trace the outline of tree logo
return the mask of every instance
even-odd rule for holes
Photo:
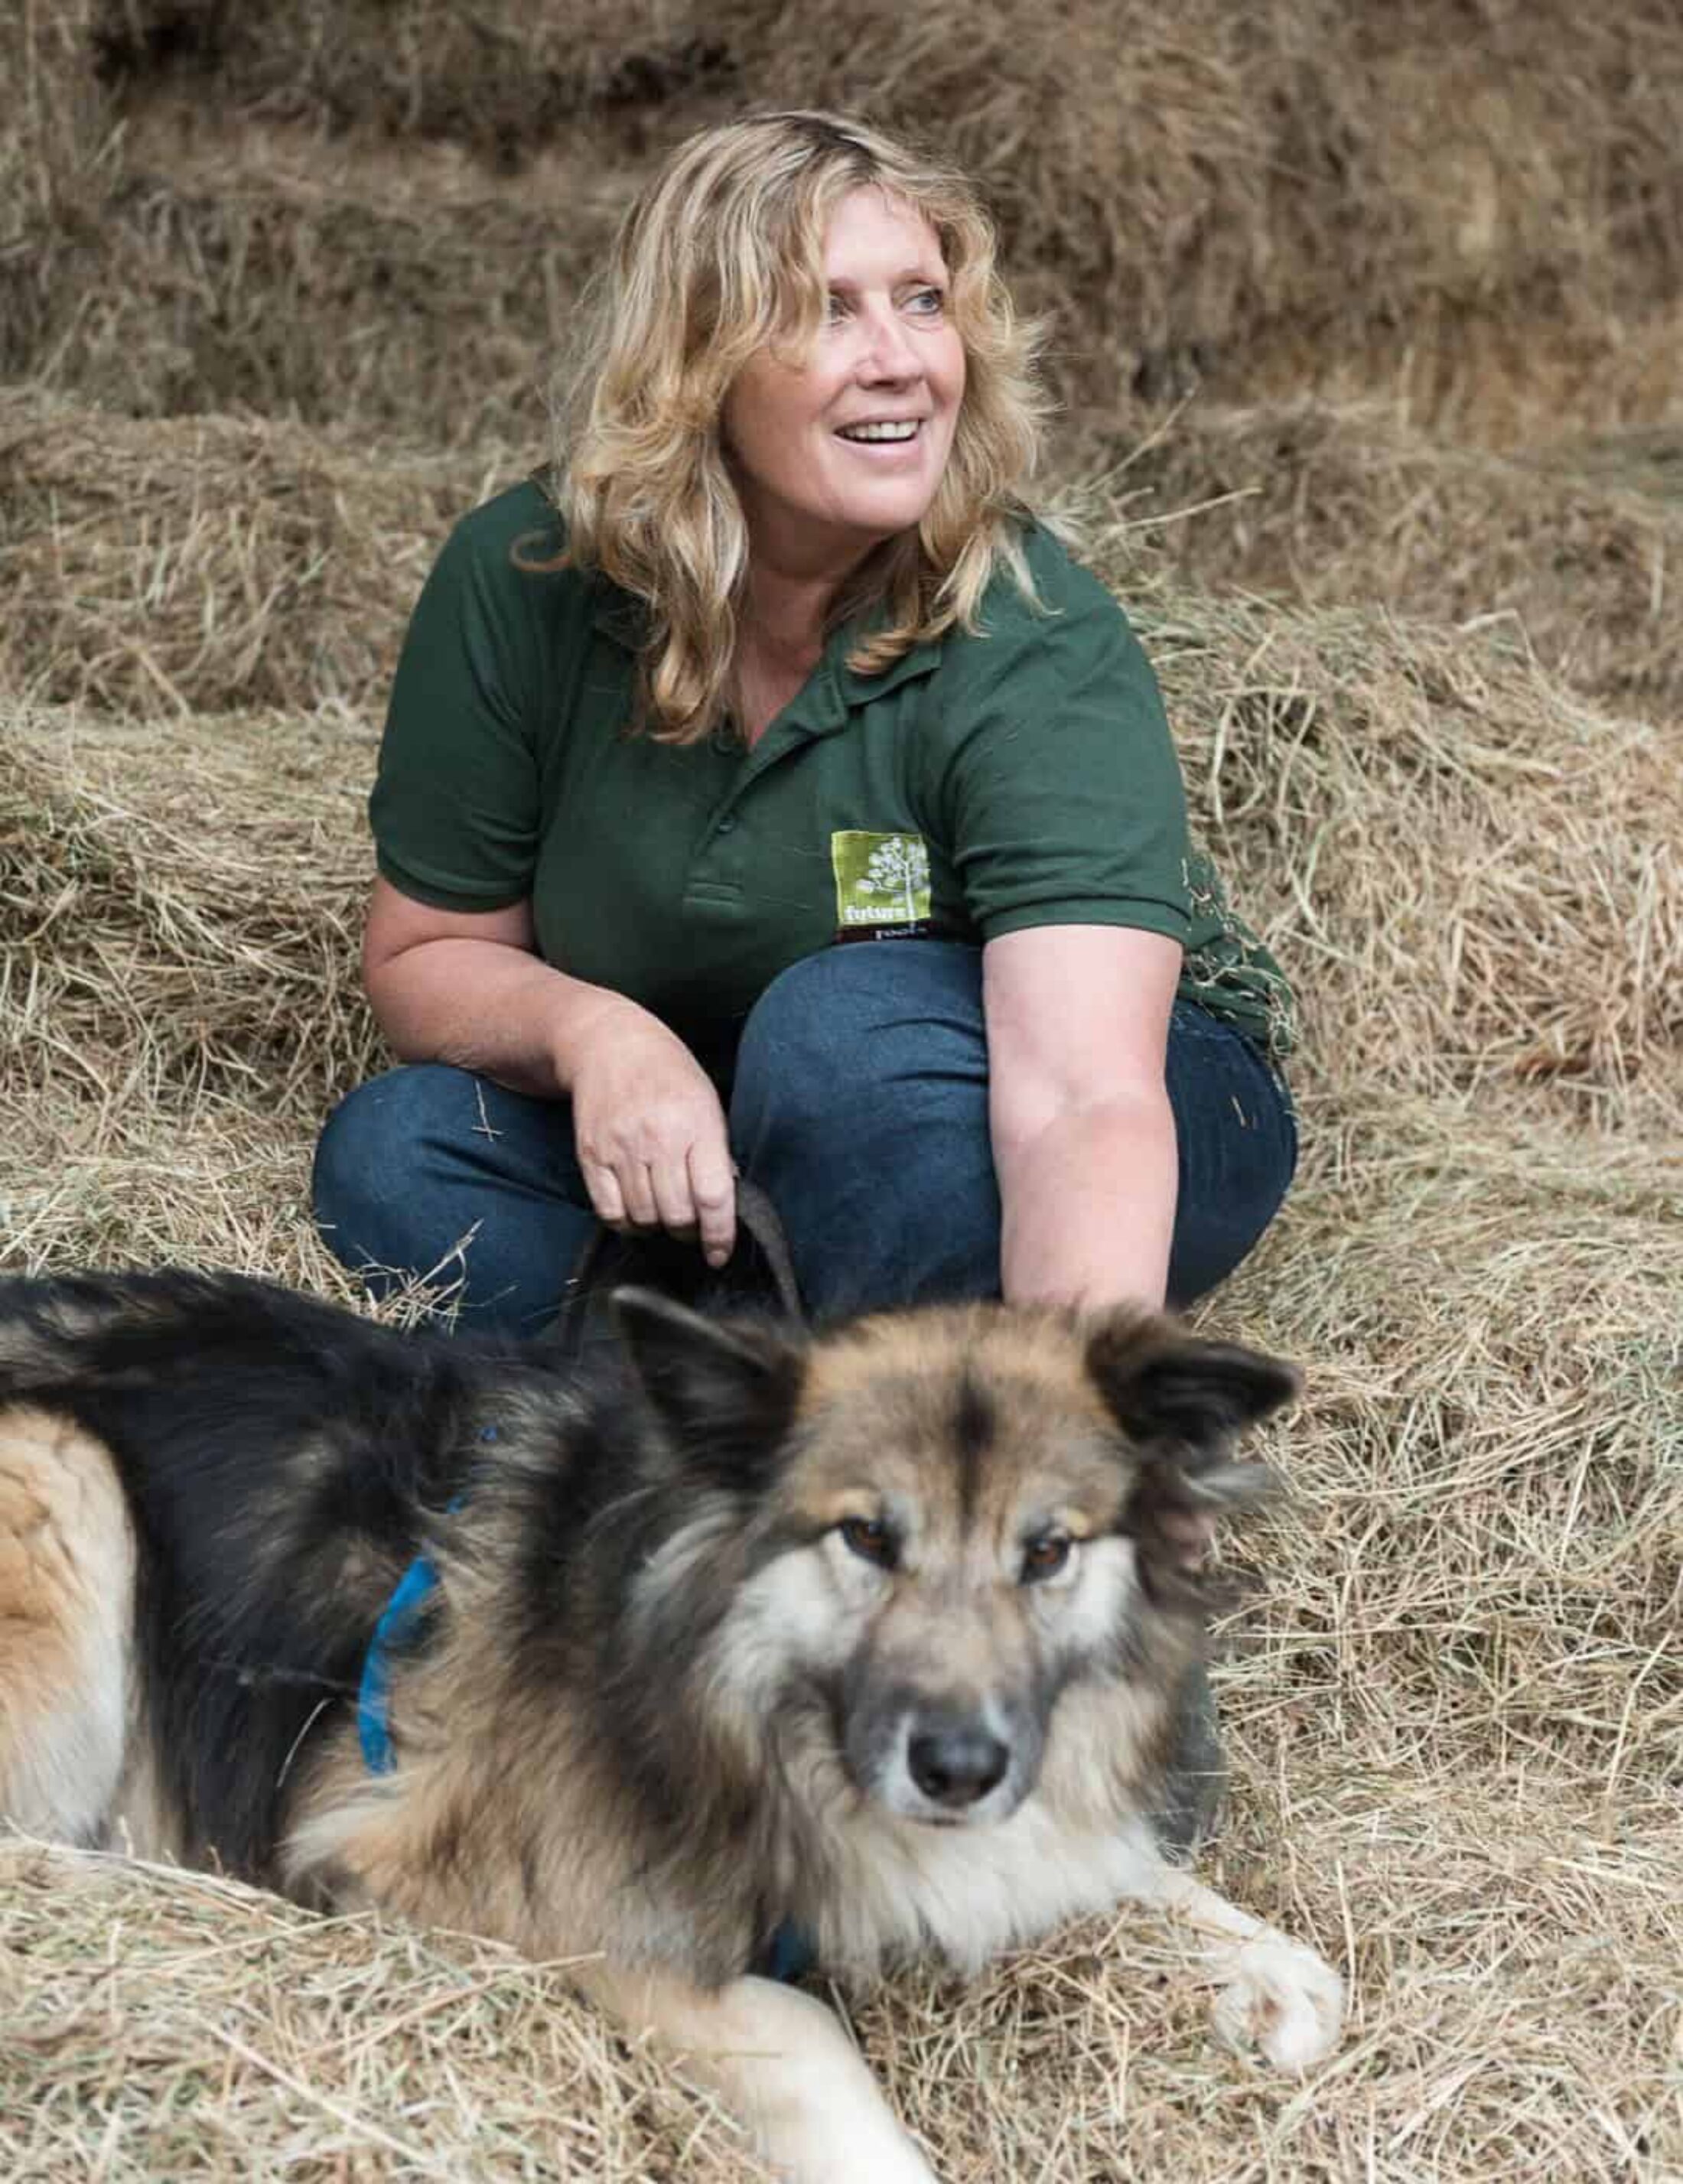
[[[914,926],[928,922],[931,914],[930,866],[927,847],[918,833],[842,830],[831,834],[831,853],[837,888],[838,919],[842,927]]]

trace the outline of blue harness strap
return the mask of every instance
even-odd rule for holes
[[[816,1950],[809,1935],[787,1920],[775,1930],[762,1961],[755,1968],[761,1975],[783,1983],[795,1983],[813,1969],[816,1962]]]
[[[357,1722],[359,1741],[365,1763],[371,1774],[385,1774],[393,1771],[397,1763],[388,1722],[393,1650],[406,1645],[439,1580],[431,1557],[423,1550],[411,1562],[380,1616],[365,1652],[359,1690]],[[487,1425],[478,1435],[481,1441],[493,1441],[499,1436],[496,1425]],[[449,1514],[461,1507],[463,1497],[458,1495],[447,1507]]]
[[[392,1669],[391,1650],[405,1643],[438,1580],[437,1570],[429,1556],[422,1552],[411,1563],[377,1621],[365,1658],[359,1693],[357,1723],[359,1739],[365,1763],[371,1774],[382,1774],[393,1771],[397,1760],[389,1728],[389,1701]]]

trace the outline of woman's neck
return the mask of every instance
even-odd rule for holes
[[[759,565],[750,566],[740,620],[740,642],[748,651],[770,666],[792,670],[811,667],[822,651],[830,612],[846,572],[816,575],[789,573]]]

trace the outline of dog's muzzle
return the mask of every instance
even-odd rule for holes
[[[917,1791],[933,1804],[956,1812],[977,1804],[1003,1781],[1010,1767],[1011,1748],[983,1724],[973,1719],[914,1722],[906,1741],[906,1769]]]
[[[855,1779],[870,1785],[872,1796],[901,1818],[935,1825],[988,1825],[1007,1819],[1031,1788],[1038,1773],[1041,1741],[1033,1727],[996,1702],[967,1703],[922,1700],[881,1719],[869,1764],[855,1768]]]

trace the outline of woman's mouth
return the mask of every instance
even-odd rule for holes
[[[836,436],[855,445],[906,446],[916,440],[921,431],[922,420],[866,421],[838,428]]]

